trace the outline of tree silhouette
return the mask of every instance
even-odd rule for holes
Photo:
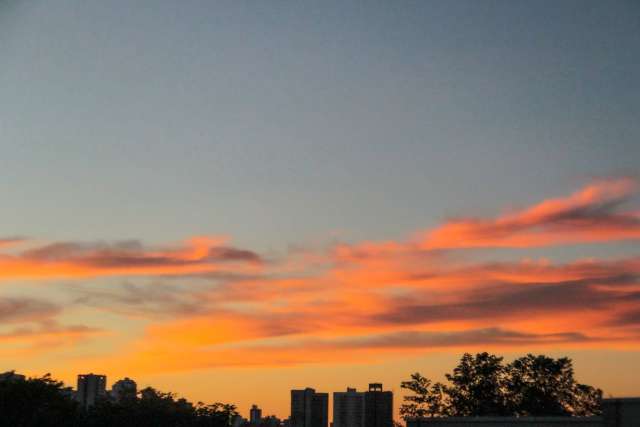
[[[591,415],[599,413],[599,409],[602,392],[590,386],[577,383],[574,379],[572,361],[567,358],[554,359],[543,355],[536,356],[529,354],[510,363],[507,367],[509,381],[508,386],[508,396],[512,411],[520,415]]]
[[[235,405],[217,402],[209,405],[199,402],[196,406],[196,414],[201,426],[229,427],[233,424],[233,420],[238,414]]]
[[[73,397],[72,389],[63,387],[63,383],[55,380],[48,374],[42,377],[25,379],[10,372],[0,376],[0,427],[105,427],[109,426],[130,427],[230,427],[233,419],[237,414],[235,406],[222,403],[205,404],[201,402],[194,404],[169,392],[162,392],[150,387],[141,390],[138,397],[127,397],[116,402],[105,398],[98,401],[86,411],[82,410]]]
[[[465,352],[459,364],[454,370],[452,374],[446,374],[446,378],[453,385],[445,388],[447,394],[450,400],[451,416],[502,416],[510,414],[505,393],[507,377],[505,368],[502,364],[503,358],[484,352],[473,356]]]
[[[405,396],[404,400],[411,403],[403,404],[400,408],[400,415],[403,419],[421,417],[428,417],[441,416],[449,413],[449,403],[445,394],[445,388],[443,384],[439,383],[432,384],[430,380],[424,377],[419,373],[413,373],[410,381],[405,381],[401,383],[401,388],[411,391],[412,395]]]
[[[503,358],[485,352],[474,355],[465,353],[452,373],[446,375],[449,384],[432,384],[430,380],[417,373],[411,375],[411,380],[402,383],[401,387],[413,393],[404,397],[405,403],[401,405],[400,412],[403,419],[431,416],[587,416],[600,414],[602,391],[590,386],[577,383],[573,375],[572,361],[567,358],[554,359],[543,355],[536,356],[529,354],[506,365],[502,364]]]
[[[106,426],[164,427],[191,426],[229,427],[237,413],[234,405],[219,403],[207,405],[201,402],[194,404],[183,398],[179,398],[173,393],[159,391],[151,387],[147,387],[139,392],[140,399],[126,399],[120,402],[102,401],[90,408],[85,417],[85,425],[93,427]]]
[[[0,381],[0,414],[2,414],[0,421],[3,426],[23,427],[38,426],[71,426],[76,425],[76,415],[78,411],[78,405],[71,397],[71,390],[63,387],[63,383],[52,379],[49,373],[41,377],[25,379],[13,378],[9,375],[7,379]]]

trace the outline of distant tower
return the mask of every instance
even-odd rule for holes
[[[291,390],[291,408],[290,427],[328,427],[328,393],[316,393],[314,389],[310,388],[302,390]]]
[[[77,384],[77,392],[76,397],[82,408],[86,409],[94,405],[99,400],[106,397],[106,376],[102,375],[95,375],[91,373],[90,374],[78,375]]]
[[[126,376],[124,379],[120,380],[113,384],[111,392],[111,396],[116,402],[120,402],[124,400],[128,400],[135,399],[137,394],[137,386],[136,382]]]
[[[393,393],[390,391],[383,391],[381,383],[370,383],[368,391],[364,393],[364,406],[365,410],[364,421],[364,427],[393,427]]]
[[[253,424],[258,424],[261,422],[262,418],[262,411],[258,406],[254,404],[251,408],[250,411],[250,423]]]
[[[353,388],[347,388],[347,392],[333,392],[333,420],[332,427],[364,427],[364,393],[358,392]]]

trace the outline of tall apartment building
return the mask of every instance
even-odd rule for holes
[[[369,385],[369,390],[364,393],[364,427],[393,427],[393,393],[390,391],[383,391],[381,383],[373,383]]]
[[[357,392],[355,388],[347,388],[347,392],[333,392],[333,427],[364,427],[364,392]]]
[[[254,404],[251,408],[250,411],[250,423],[253,424],[260,424],[260,423],[262,419],[262,411],[258,406]]]
[[[302,390],[291,390],[291,412],[290,423],[291,427],[328,427],[328,393],[316,393],[314,389],[310,388]]]
[[[100,398],[106,398],[106,376],[102,375],[95,375],[91,373],[90,374],[78,375],[77,384],[77,390],[76,397],[82,408],[86,409],[94,405]]]

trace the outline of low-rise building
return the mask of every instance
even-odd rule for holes
[[[640,398],[614,398],[603,400],[603,416],[581,417],[569,417],[565,416],[547,417],[436,417],[410,419],[406,422],[407,427],[636,427],[640,426]]]

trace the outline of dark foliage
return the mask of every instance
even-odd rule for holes
[[[536,356],[530,354],[514,361],[507,366],[508,379],[507,388],[507,396],[512,410],[521,415],[539,416],[544,415],[569,415],[584,416],[598,413],[603,392],[590,386],[577,383],[574,378],[571,359],[566,358],[554,359],[542,355]]]
[[[401,405],[400,410],[400,415],[403,419],[423,417],[442,416],[448,415],[449,405],[445,390],[445,386],[441,383],[437,383],[433,384],[430,380],[417,373],[411,374],[411,380],[402,382],[401,387],[414,393],[404,397],[405,404]]]
[[[509,415],[509,404],[505,392],[508,380],[505,368],[502,363],[503,358],[485,352],[476,355],[464,354],[459,364],[454,370],[452,374],[446,374],[446,378],[452,385],[444,388],[448,396],[453,416],[500,416]]]
[[[587,416],[600,414],[602,391],[587,385],[577,383],[574,378],[571,359],[566,358],[554,359],[543,355],[537,356],[529,354],[504,366],[503,358],[486,353],[480,353],[474,356],[470,354],[464,354],[454,372],[446,375],[449,384],[434,383],[417,373],[413,374],[410,381],[402,382],[401,387],[413,393],[404,398],[405,402],[400,409],[401,416],[405,419],[417,417],[468,416]]]
[[[64,388],[62,383],[53,379],[47,374],[39,378],[19,379],[9,379],[0,381],[0,422],[2,426],[24,427],[29,426],[73,426],[76,418],[77,410],[77,404],[71,397],[71,389]]]
[[[116,402],[105,399],[97,403],[87,411],[82,411],[74,399],[70,389],[64,388],[62,383],[52,379],[48,374],[43,377],[36,378],[0,381],[0,426],[23,427],[42,426],[106,427],[110,426],[161,427],[229,427],[237,414],[235,406],[221,403],[206,405],[200,402],[194,404],[171,393],[164,393],[151,388],[142,389],[139,394],[139,398],[131,398]]]

